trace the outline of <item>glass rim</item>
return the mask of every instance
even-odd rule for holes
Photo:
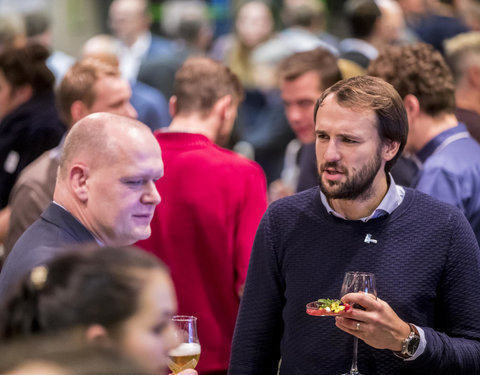
[[[371,272],[354,271],[346,271],[345,274],[349,274],[362,275],[375,275],[375,273]]]
[[[196,316],[184,315],[174,315],[172,318],[172,320],[177,321],[196,321],[197,319],[197,317]]]

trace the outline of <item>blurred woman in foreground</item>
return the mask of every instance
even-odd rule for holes
[[[75,333],[93,342],[116,346],[133,358],[150,374],[166,374],[168,351],[176,346],[175,329],[171,320],[177,309],[176,299],[173,284],[166,268],[154,257],[134,247],[121,248],[111,247],[102,248],[82,245],[68,253],[57,258],[48,265],[37,267],[25,278],[0,311],[0,340],[4,341],[27,336],[36,333],[57,332],[73,328]],[[190,375],[197,374],[196,370],[184,370],[181,375]]]

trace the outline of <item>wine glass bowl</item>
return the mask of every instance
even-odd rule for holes
[[[173,373],[177,373],[187,369],[194,369],[198,363],[201,351],[201,347],[198,339],[197,328],[197,318],[193,316],[178,315],[171,318],[176,328],[176,332],[175,332],[179,345],[169,351],[168,356],[169,357],[168,366]]]
[[[345,275],[342,286],[341,293],[342,298],[345,294],[352,293],[356,293],[361,292],[371,294],[376,297],[377,295],[375,276],[373,273],[348,271]]]

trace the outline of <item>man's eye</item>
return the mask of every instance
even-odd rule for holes
[[[344,138],[344,142],[346,143],[350,143],[354,144],[352,143],[357,143],[357,141],[347,138]]]
[[[325,134],[317,134],[317,138],[323,140],[329,139],[327,138],[329,137]]]
[[[128,180],[127,179],[126,184],[132,186],[137,186],[142,184],[143,180]]]
[[[300,101],[298,104],[299,106],[303,108],[307,108],[312,106],[316,103],[314,101],[306,100],[304,101]]]

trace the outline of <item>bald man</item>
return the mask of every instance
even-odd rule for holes
[[[150,224],[156,205],[161,201],[154,182],[163,176],[163,163],[159,145],[149,128],[139,121],[110,113],[96,113],[87,116],[78,122],[67,135],[58,170],[53,202],[47,208],[38,220],[32,224],[20,238],[7,258],[0,275],[0,300],[6,297],[6,293],[17,280],[36,266],[43,264],[58,254],[68,251],[69,245],[95,241],[103,245],[114,246],[130,245],[139,240],[148,238],[151,232]]]

